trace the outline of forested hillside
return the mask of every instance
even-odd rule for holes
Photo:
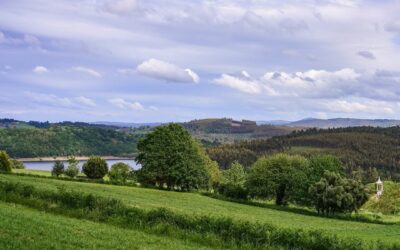
[[[143,134],[116,130],[117,129],[103,128],[92,126],[62,125],[52,125],[46,128],[6,128],[0,129],[0,150],[5,150],[13,157],[42,157],[47,156],[88,155],[102,155],[125,156],[131,156],[135,153],[136,147],[136,143]]]
[[[307,156],[317,154],[332,154],[338,156],[345,165],[347,174],[358,174],[366,178],[374,179],[378,174],[396,180],[400,180],[400,127],[381,128],[367,127],[354,127],[352,128],[322,129],[312,129],[294,132],[289,135],[277,137],[271,139],[242,142],[218,146],[208,149],[210,156],[226,168],[233,160],[238,160],[243,164],[247,166],[253,163],[258,156],[275,152],[285,152]]]

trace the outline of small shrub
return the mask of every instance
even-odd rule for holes
[[[66,170],[65,171],[65,175],[72,178],[76,177],[79,173],[79,169],[78,162],[75,158],[76,157],[69,157],[68,160],[68,166]]]
[[[122,162],[120,162],[113,164],[111,167],[111,169],[108,175],[109,175],[111,181],[116,181],[125,182],[129,176],[131,171],[131,167],[129,165]]]
[[[11,167],[14,169],[25,169],[25,167],[24,163],[15,159],[11,159]]]
[[[100,179],[104,177],[108,172],[108,166],[106,162],[103,158],[95,156],[92,156],[83,166],[82,171],[88,178],[93,179]]]
[[[247,189],[244,187],[239,185],[229,184],[220,184],[218,187],[218,193],[226,197],[234,199],[238,199],[243,200],[247,199],[248,193]]]
[[[63,162],[59,161],[55,161],[52,169],[52,176],[56,176],[57,177],[63,174],[65,169],[64,164]]]
[[[4,151],[0,151],[0,171],[7,172],[11,172],[12,168],[11,167],[11,163],[10,158],[6,152]]]
[[[77,176],[79,173],[79,167],[74,165],[69,165],[65,171],[64,173],[69,177],[73,178]]]

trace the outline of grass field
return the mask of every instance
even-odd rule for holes
[[[83,249],[209,249],[192,242],[148,234],[137,230],[130,230],[99,223],[65,217],[42,212],[18,205],[0,202],[0,249],[6,250],[11,249]]]
[[[51,172],[50,171],[40,170],[24,169],[12,169],[12,172],[15,173],[31,174],[34,175],[51,176]]]
[[[141,208],[148,209],[163,207],[168,208],[179,213],[219,216],[228,216],[234,219],[239,220],[255,222],[267,222],[282,227],[316,230],[325,231],[344,237],[350,236],[360,238],[364,240],[380,240],[386,242],[395,242],[400,243],[400,225],[383,225],[370,223],[349,221],[311,216],[267,208],[258,207],[219,200],[208,197],[195,193],[183,193],[163,191],[152,189],[118,186],[89,183],[84,183],[38,178],[26,176],[4,175],[0,175],[0,180],[18,181],[27,184],[33,185],[40,189],[49,190],[55,190],[58,186],[63,185],[69,189],[118,199],[127,204]]]

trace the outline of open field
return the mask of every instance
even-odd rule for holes
[[[350,236],[360,238],[364,240],[380,240],[384,242],[393,242],[400,243],[400,225],[385,225],[325,218],[294,213],[295,212],[280,211],[275,209],[258,207],[219,200],[208,197],[195,193],[183,193],[163,191],[152,189],[139,188],[88,183],[84,183],[38,178],[26,176],[0,175],[0,180],[6,180],[33,185],[39,189],[50,190],[54,190],[59,186],[64,185],[67,189],[118,199],[129,205],[145,209],[150,209],[162,207],[168,208],[177,213],[219,216],[228,216],[236,220],[255,222],[266,222],[276,225],[280,227],[305,229],[325,231],[344,237]]]
[[[99,223],[83,220],[75,219],[43,212],[17,205],[0,202],[0,249],[86,249],[207,249],[195,243],[191,242],[148,234],[137,230],[130,230]]]
[[[50,176],[51,176],[51,172],[50,171],[40,170],[24,169],[13,169],[12,172],[15,173],[29,174],[33,175]]]

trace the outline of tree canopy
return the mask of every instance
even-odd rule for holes
[[[163,187],[170,189],[189,190],[207,186],[210,177],[206,169],[204,160],[199,152],[198,146],[187,131],[180,125],[173,123],[155,128],[154,131],[146,135],[138,144],[138,155],[136,158],[137,162],[141,164],[142,168],[138,172],[138,180],[142,183],[149,185]]]
[[[299,156],[293,156],[282,154],[278,154],[268,157],[262,157],[251,167],[246,185],[251,196],[268,199],[273,198],[275,199],[277,205],[284,205],[289,201],[296,201],[296,197],[301,193],[304,188],[304,184],[308,183],[306,174],[308,166],[307,160],[303,157]]]
[[[337,212],[348,212],[357,211],[368,199],[368,192],[360,181],[343,178],[339,174],[327,171],[326,171],[320,181],[310,187],[310,193],[315,207],[319,213],[329,214],[333,214]]]
[[[97,156],[93,156],[89,158],[87,162],[85,162],[82,168],[82,171],[88,178],[93,179],[100,179],[104,177],[108,172],[108,165],[106,161],[102,158]]]

